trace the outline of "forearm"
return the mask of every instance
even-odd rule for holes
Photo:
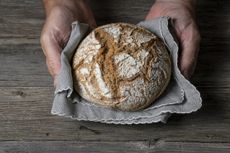
[[[176,7],[180,6],[181,7],[187,8],[194,18],[195,16],[195,6],[196,0],[157,0],[154,2],[159,3],[169,3],[170,6],[173,7],[175,6]]]
[[[156,2],[166,2],[179,3],[177,2],[182,3],[188,5],[195,5],[196,0],[156,0]]]
[[[183,5],[184,7],[188,8],[188,11],[189,9],[191,13],[194,14],[194,9],[196,1],[197,0],[156,0],[156,2],[165,2],[177,4]]]
[[[77,20],[81,22],[87,23],[94,27],[96,26],[94,16],[93,18],[93,14],[90,8],[86,2],[85,0],[43,0],[45,10],[46,14],[46,16],[49,16],[50,12],[55,8],[60,7],[66,10],[67,13],[68,11],[70,16],[71,15],[75,21],[76,20]]]
[[[48,16],[51,10],[56,7],[61,6],[63,6],[69,9],[74,12],[74,9],[77,8],[77,4],[78,5],[75,0],[43,0],[43,2],[46,14]],[[82,0],[78,0],[80,1]]]

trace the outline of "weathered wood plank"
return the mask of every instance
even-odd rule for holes
[[[109,125],[91,122],[80,122],[65,118],[51,115],[50,110],[52,105],[53,93],[53,88],[49,87],[16,87],[0,87],[0,94],[0,140],[19,140],[23,139],[36,140],[96,140],[132,140],[155,139],[162,138],[172,140],[209,141],[207,142],[218,141],[220,142],[225,141],[230,142],[230,107],[229,102],[230,96],[230,92],[228,88],[214,88],[202,88],[206,93],[203,95],[204,99],[204,104],[202,109],[198,112],[191,114],[182,116],[178,115],[172,116],[167,124],[134,125],[130,126]]]
[[[186,142],[171,142],[159,141],[155,142],[143,141],[116,142],[102,142],[88,141],[84,142],[68,141],[42,141],[44,142],[36,141],[31,142],[17,141],[9,141],[5,142],[0,142],[0,152],[4,153],[8,153],[8,152],[12,153],[25,152],[39,153],[43,152],[52,153],[61,153],[65,152],[72,153],[80,152],[107,153],[118,153],[116,152],[125,153],[129,152],[136,153],[155,153],[159,152],[164,153],[176,153],[181,152],[192,153],[196,152],[209,153],[228,153],[230,148],[230,143],[208,143]]]
[[[229,121],[227,124],[225,120],[221,121],[217,121],[220,123],[213,123],[203,121],[203,126],[201,126],[200,122],[198,123],[188,117],[186,119],[179,119],[174,117],[166,125],[160,124],[142,125],[122,126],[99,124],[101,123],[85,122],[72,121],[65,119],[60,119],[56,118],[39,120],[15,120],[1,121],[0,138],[1,141],[18,140],[26,140],[30,141],[35,140],[74,140],[81,141],[85,140],[89,141],[121,141],[150,140],[154,140],[163,139],[169,141],[188,141],[211,142],[230,142]]]
[[[44,13],[43,9],[42,2],[41,0],[34,1],[26,0],[13,0],[9,1],[5,0],[1,0],[0,3],[0,38],[8,39],[17,38],[34,38],[38,39],[39,37],[42,26],[44,19]]]
[[[45,57],[40,47],[40,45],[28,44],[24,44],[22,45],[0,45],[0,86],[25,86],[23,87],[30,86],[52,86],[51,78],[48,73],[46,66],[45,59]]]
[[[186,153],[206,153],[228,153],[230,149],[230,144],[228,143],[209,143],[191,142],[161,142],[163,143],[156,144],[153,153],[156,149],[156,152],[165,153],[179,153],[177,152]],[[151,148],[151,145],[150,146]]]
[[[110,1],[105,0],[101,0],[99,4],[97,1],[89,1],[92,9],[94,13],[98,25],[107,24],[105,23],[112,22],[129,22],[135,24],[145,19],[145,17],[147,14],[154,1],[150,0],[131,1],[115,0],[108,0]]]
[[[43,87],[45,88],[39,87],[32,87],[18,88],[12,87],[10,88],[0,88],[0,96],[1,98],[0,103],[1,101],[0,108],[0,120],[30,120],[30,119],[34,120],[39,119],[39,120],[43,119],[47,119],[53,116],[50,115],[50,110],[52,105],[53,97],[53,88]]]

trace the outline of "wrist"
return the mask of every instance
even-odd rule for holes
[[[80,7],[82,6],[83,0],[76,0],[78,1],[74,0],[43,0],[43,2],[45,10],[46,16],[49,16],[50,12],[54,9],[58,7],[60,8],[64,8],[73,15],[75,14],[76,15],[80,13],[78,12],[82,9]]]
[[[96,22],[94,18],[93,14],[90,8],[86,2],[85,0],[43,0],[46,16],[48,17],[52,11],[56,9],[62,12],[67,13],[69,17],[68,18],[73,21],[76,20],[80,21],[81,22],[88,23],[92,28],[95,27],[96,27]]]
[[[196,0],[156,0],[156,3],[162,4],[168,6],[170,6],[176,8],[184,8],[188,10],[194,18],[195,16],[195,4]]]
[[[188,7],[192,7],[190,8],[194,7],[196,0],[157,0],[154,2],[163,2],[174,3],[179,4],[177,3],[184,5]]]

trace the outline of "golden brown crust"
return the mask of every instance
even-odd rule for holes
[[[159,97],[165,89],[169,82],[171,74],[171,63],[169,55],[163,42],[152,33],[145,29],[132,24],[120,23],[115,23],[102,26],[97,28],[88,35],[80,44],[74,56],[72,65],[73,69],[74,85],[75,89],[81,96],[89,101],[109,107],[126,111],[135,111],[147,107]]]

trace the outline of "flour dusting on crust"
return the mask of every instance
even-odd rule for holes
[[[118,23],[116,24],[110,24],[97,28],[86,37],[79,46],[74,56],[73,61],[74,78],[75,82],[74,85],[75,89],[82,97],[87,99],[88,101],[116,109],[127,111],[133,111],[145,108],[155,101],[165,89],[171,77],[171,62],[166,48],[162,41],[153,34],[145,29],[134,25],[122,23]]]

